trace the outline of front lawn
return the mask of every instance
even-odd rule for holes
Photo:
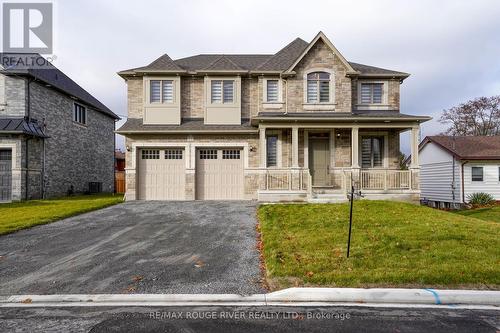
[[[0,235],[31,227],[37,225],[53,222],[61,219],[110,206],[119,203],[123,201],[123,195],[100,194],[98,195],[87,195],[68,197],[56,199],[36,200],[4,204],[0,204]]]
[[[489,207],[474,209],[466,210],[462,210],[456,211],[456,213],[462,215],[472,217],[483,220],[487,221],[491,221],[500,222],[500,205]]]
[[[295,286],[387,287],[483,288],[497,290],[500,286],[500,224],[421,206],[398,202],[361,200],[355,202],[351,249],[351,257],[346,259],[349,208],[348,204],[284,204],[260,206],[258,213],[267,281],[272,290]]]

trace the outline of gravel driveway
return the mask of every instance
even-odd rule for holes
[[[260,276],[258,253],[256,246],[256,204],[252,202],[217,202],[211,201],[171,202],[138,202],[125,203],[50,224],[36,227],[0,237],[0,295],[19,294],[94,293],[229,293],[248,294],[264,292],[259,283]]]

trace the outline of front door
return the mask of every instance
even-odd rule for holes
[[[330,155],[329,146],[329,142],[328,138],[315,138],[310,140],[309,155],[309,165],[312,177],[312,186],[328,186],[328,171]]]

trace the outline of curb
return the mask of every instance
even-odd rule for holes
[[[376,288],[371,289],[351,288],[291,288],[266,294],[256,294],[247,296],[234,294],[96,294],[92,295],[80,294],[48,295],[22,295],[0,296],[0,307],[33,307],[62,306],[218,306],[309,306],[313,305],[334,306],[393,306],[397,307],[408,306],[413,307],[468,306],[485,307],[500,310],[500,291],[454,290]]]

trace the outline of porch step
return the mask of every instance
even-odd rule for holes
[[[337,203],[344,202],[348,201],[346,195],[343,193],[324,193],[326,194],[320,193],[313,193],[312,197],[309,200],[309,202],[314,203]]]

